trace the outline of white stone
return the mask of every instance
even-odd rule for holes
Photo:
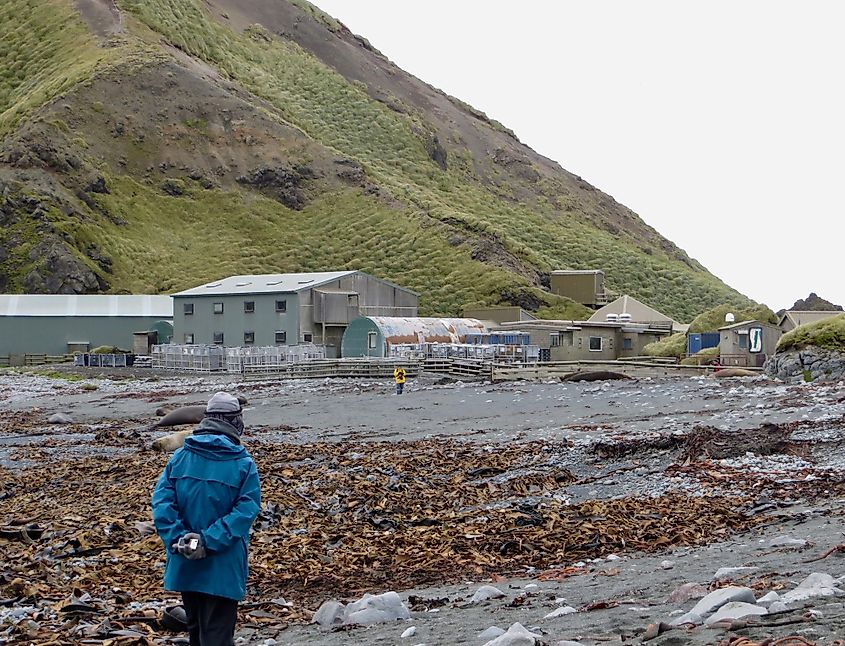
[[[411,626],[401,633],[400,637],[403,639],[411,637],[415,635],[417,630],[415,626]]]
[[[838,581],[829,574],[825,573],[813,573],[807,577],[793,590],[782,595],[781,601],[787,605],[801,601],[805,601],[811,598],[817,597],[838,596],[845,594],[843,590],[838,587]]]
[[[768,610],[768,614],[776,614],[780,613],[787,612],[789,609],[787,605],[781,601],[775,601],[769,605]]]
[[[555,642],[555,646],[584,646],[579,642],[568,640],[563,640],[561,641]]]
[[[544,619],[550,619],[571,614],[578,612],[574,607],[568,606],[563,606],[558,608],[544,616]]]
[[[63,413],[56,413],[48,418],[48,424],[70,424],[74,423],[72,418],[68,415]]]
[[[759,569],[758,567],[751,566],[747,567],[727,567],[719,568],[713,576],[713,580],[720,581],[720,580],[732,578],[736,575],[755,571]]]
[[[711,625],[720,621],[738,619],[752,615],[761,616],[767,614],[767,610],[764,608],[755,604],[742,602],[729,602],[723,606],[711,616],[705,620],[705,625]]]
[[[352,624],[361,625],[370,625],[389,622],[404,619],[410,619],[410,612],[396,592],[390,591],[379,595],[366,594],[358,601],[349,604],[345,609],[343,624],[348,625]]]
[[[780,600],[780,596],[776,591],[772,591],[761,597],[757,602],[757,604],[766,607],[770,606],[773,603]]]
[[[681,626],[685,624],[690,624],[699,625],[703,623],[703,618],[698,614],[692,611],[690,611],[671,621],[669,625],[676,626]]]
[[[619,556],[615,554],[611,554],[604,558],[606,558],[606,560],[611,561],[616,561],[621,560],[622,557]]]
[[[499,589],[490,585],[484,585],[477,590],[471,599],[471,603],[478,603],[492,599],[504,598],[507,595]]]
[[[668,570],[673,568],[674,566],[674,562],[670,560],[665,560],[660,563],[660,567],[665,570]]]
[[[498,637],[502,635],[507,631],[497,626],[491,626],[477,635],[478,639],[487,642]]]
[[[538,590],[539,588],[538,584],[533,583],[529,583],[524,586],[524,590],[528,591],[529,592],[534,592]]]
[[[487,642],[484,646],[535,646],[542,636],[530,632],[518,622],[511,625],[509,629],[503,634],[492,640]]]
[[[708,594],[703,598],[693,607],[691,612],[703,617],[707,616],[716,611],[727,603],[735,601],[744,602],[754,604],[756,601],[753,591],[748,587],[730,586],[728,587],[716,590]]]
[[[315,613],[312,619],[312,623],[316,623],[322,627],[330,628],[343,622],[343,615],[345,606],[341,603],[335,600],[330,600],[323,603]]]

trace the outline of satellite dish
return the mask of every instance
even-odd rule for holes
[[[735,315],[732,313],[727,313],[725,316],[725,321],[727,324],[731,324],[735,322]]]

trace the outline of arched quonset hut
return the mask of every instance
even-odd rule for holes
[[[342,357],[382,357],[389,356],[389,346],[396,344],[449,343],[465,343],[468,334],[487,332],[485,324],[477,319],[465,318],[401,317],[360,317],[350,322],[342,338]]]

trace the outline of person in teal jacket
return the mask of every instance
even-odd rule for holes
[[[219,392],[210,399],[202,422],[170,459],[155,488],[152,499],[153,521],[168,553],[164,578],[165,590],[181,593],[186,614],[191,646],[232,646],[239,602],[245,597],[248,568],[248,548],[250,528],[260,510],[260,481],[255,463],[239,441],[244,429],[240,402],[230,394]]]

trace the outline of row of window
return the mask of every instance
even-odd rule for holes
[[[550,347],[573,346],[573,335],[571,331],[565,331],[563,332],[550,334]],[[603,337],[589,336],[589,351],[603,351]],[[629,337],[623,337],[623,350],[633,350],[633,340]]]
[[[243,334],[243,345],[251,345],[255,343],[255,331],[245,331]],[[286,331],[276,331],[274,335],[275,344],[280,345],[287,344]],[[213,332],[213,344],[224,345],[224,332]],[[184,336],[184,343],[189,345],[195,343],[195,338],[193,333],[186,333]],[[303,335],[303,341],[309,343],[313,341],[313,336],[310,332]]]
[[[275,301],[275,311],[278,313],[286,313],[286,300],[281,299]],[[243,309],[244,313],[255,313],[255,301],[243,301]],[[194,314],[194,303],[183,303],[183,313],[186,317]],[[214,314],[224,314],[224,302],[213,302],[213,310]]]

